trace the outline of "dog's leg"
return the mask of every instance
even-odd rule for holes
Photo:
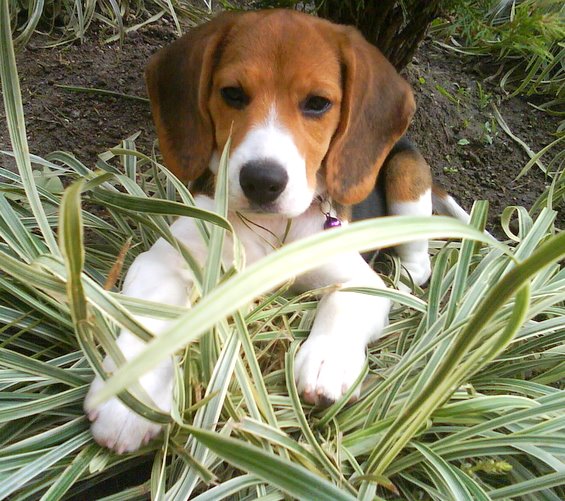
[[[400,258],[402,265],[416,285],[423,285],[429,279],[431,272],[431,267],[427,240],[415,240],[415,241],[399,245],[395,247],[395,251]],[[389,215],[432,216],[432,211],[431,192],[427,189],[416,201],[392,201],[388,203]]]
[[[311,333],[297,354],[295,365],[295,379],[299,391],[307,402],[322,405],[327,405],[337,400],[349,390],[361,372],[366,359],[366,347],[368,343],[378,338],[388,321],[390,301],[384,298],[362,293],[337,290],[327,294],[321,299]],[[351,253],[343,256],[316,270],[305,274],[297,279],[297,287],[302,288],[316,288],[338,284],[341,289],[351,287],[385,288],[383,281],[357,253]],[[358,398],[360,387],[354,391],[353,398]]]
[[[394,215],[431,216],[432,210],[431,174],[429,166],[416,148],[404,138],[395,147],[389,156],[383,168],[384,187],[387,201],[387,214]],[[417,240],[412,242],[396,246],[395,250],[401,261],[403,267],[416,285],[422,285],[427,281],[431,273],[431,267],[427,240]]]
[[[188,291],[192,284],[191,276],[183,259],[175,249],[164,240],[160,238],[150,250],[139,255],[131,266],[124,281],[123,294],[133,297],[179,306],[187,306]],[[91,431],[96,441],[100,444],[121,453],[137,449],[159,433],[161,426],[151,422],[133,412],[115,397],[96,407],[92,406],[92,399],[104,384],[101,378],[97,376],[91,386],[84,403],[85,411],[92,422]],[[156,406],[164,412],[170,412],[172,402],[173,380],[173,361],[168,359],[140,378],[140,384]],[[205,256],[204,245],[192,220],[187,218],[180,218],[171,227],[172,234],[181,242],[189,246],[194,256],[201,259]],[[125,358],[131,359],[144,349],[145,343],[125,329],[118,336],[117,343]],[[136,318],[149,330],[157,335],[166,330],[171,322],[140,316]],[[111,357],[106,357],[103,363],[105,370],[111,373],[117,368]]]

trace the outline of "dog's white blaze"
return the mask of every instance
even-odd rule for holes
[[[416,284],[420,285],[426,282],[431,273],[431,268],[427,240],[419,240],[400,245],[394,248],[397,254],[398,254],[404,266]],[[431,190],[426,190],[417,201],[402,202],[394,201],[387,203],[387,207],[389,215],[432,216],[432,203]]]
[[[302,213],[310,206],[314,194],[312,189],[308,184],[305,159],[298,150],[291,134],[278,122],[276,108],[272,106],[266,120],[261,124],[252,128],[231,155],[229,165],[229,201],[231,210],[244,210],[250,206],[239,183],[240,172],[243,166],[248,162],[256,160],[270,160],[276,162],[287,171],[288,181],[285,189],[275,202],[278,213],[290,217],[294,217]]]

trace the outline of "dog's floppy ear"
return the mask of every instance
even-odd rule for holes
[[[205,24],[194,29],[152,56],[145,71],[146,84],[151,103],[151,107],[165,164],[176,176],[185,181],[196,179],[207,169],[214,146],[214,132],[208,109],[208,101],[214,65],[218,61],[221,44],[238,15],[233,13],[224,13]]]
[[[332,198],[338,202],[346,205],[358,203],[366,198],[374,186],[378,171],[395,143],[404,133],[416,108],[410,86],[396,71],[377,48],[367,42],[356,29],[339,27],[342,64],[343,95],[342,99],[340,121],[325,159],[327,189]]]

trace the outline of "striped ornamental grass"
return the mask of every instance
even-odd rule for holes
[[[449,37],[450,48],[459,52],[481,57],[488,56],[499,65],[501,87],[514,95],[541,95],[552,96],[556,101],[546,104],[548,108],[558,110],[564,99],[563,86],[565,79],[565,46],[563,42],[565,35],[565,6],[561,0],[456,0],[451,3],[449,20],[438,21],[433,28],[434,33]]]
[[[165,17],[172,19],[177,35],[181,35],[181,20],[187,25],[196,25],[211,15],[212,0],[203,0],[195,2],[188,0],[1,0],[8,3],[9,17],[14,36],[14,43],[18,46],[25,46],[34,34],[40,35],[38,43],[48,47],[59,46],[77,40],[83,41],[91,31],[97,31],[105,43],[118,41],[123,42],[126,35]],[[228,4],[227,0],[223,0],[220,4]]]
[[[504,499],[557,500],[565,498],[565,394],[563,390],[565,322],[565,237],[554,225],[556,212],[546,207],[536,213],[510,206],[501,217],[508,240],[500,244],[481,231],[486,217],[486,203],[475,203],[470,227],[448,218],[387,218],[348,225],[287,246],[247,269],[236,241],[235,263],[222,267],[218,258],[227,230],[225,156],[220,171],[216,214],[195,208],[189,191],[150,154],[135,151],[135,136],[101,155],[95,166],[86,166],[69,153],[55,152],[42,158],[29,154],[6,5],[3,0],[0,15],[0,71],[12,148],[18,172],[0,170],[0,499],[92,499],[103,481],[114,479],[119,490],[105,499],[121,500],[148,499],[344,499]],[[343,251],[386,246],[413,238],[429,237],[434,269],[428,288],[411,293],[367,289],[359,292],[386,295],[395,301],[385,336],[369,348],[361,397],[356,403],[339,402],[322,411],[300,402],[292,375],[295,355],[312,322],[316,307],[315,292],[294,297],[286,291],[294,273],[313,267]],[[177,245],[167,228],[174,216],[195,217],[208,241],[210,257],[203,271],[198,269],[192,310],[124,297],[117,293],[121,275],[116,264],[123,254],[125,267],[160,236]],[[114,339],[120,326],[148,341],[148,348],[109,378],[105,395],[119,394],[134,410],[165,425],[163,436],[134,454],[115,455],[93,443],[81,403],[105,352],[120,358]],[[142,372],[170,354],[178,354],[174,409],[168,416],[123,390]],[[167,333],[156,339],[133,319],[137,313],[176,320]],[[398,281],[398,262],[390,257],[389,282]],[[139,473],[142,463],[152,461],[149,479]],[[189,249],[180,248],[189,266],[195,267]],[[122,479],[127,475],[136,482],[126,487]],[[515,234],[510,229],[511,219],[518,222]]]

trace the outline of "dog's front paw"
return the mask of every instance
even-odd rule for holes
[[[146,444],[160,432],[160,426],[145,419],[129,409],[118,398],[112,398],[97,407],[93,407],[90,402],[103,383],[100,378],[96,378],[91,387],[84,404],[85,411],[91,422],[91,433],[98,444],[113,450],[119,454],[134,451]]]
[[[100,390],[104,384],[101,378],[97,376],[92,383],[84,402],[84,409],[91,423],[91,432],[96,442],[101,445],[117,452],[118,454],[135,451],[158,435],[161,430],[161,426],[142,417],[128,408],[118,398],[112,398],[97,407],[92,406],[92,399]],[[172,385],[167,379],[163,380],[150,373],[142,378],[142,385],[157,406],[165,412],[170,412],[172,401]]]
[[[327,406],[340,399],[351,387],[362,371],[366,357],[365,351],[363,347],[346,344],[343,339],[338,341],[326,336],[321,336],[313,338],[309,338],[302,346],[296,357],[294,374],[298,390],[302,395],[305,401],[316,405]],[[360,389],[358,386],[351,397],[355,399],[359,397]]]

